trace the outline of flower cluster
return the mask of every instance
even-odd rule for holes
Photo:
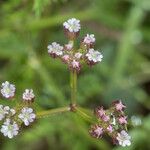
[[[94,49],[94,45],[96,40],[94,34],[88,34],[82,38],[79,49],[75,49],[74,46],[74,42],[75,40],[78,36],[81,28],[80,21],[74,18],[72,18],[63,23],[65,34],[69,40],[68,44],[66,44],[62,46],[59,44],[55,42],[54,42],[47,47],[48,49],[48,53],[51,57],[56,58],[60,58],[62,61],[63,62],[68,65],[69,69],[74,71],[79,72],[81,68],[84,63],[88,64],[90,66],[97,64],[97,63],[102,61],[103,55],[98,51]]]
[[[27,126],[34,121],[36,117],[35,113],[34,113],[32,108],[29,107],[30,103],[34,101],[33,100],[35,96],[32,89],[26,89],[22,96],[23,101],[20,105],[13,108],[11,108],[8,106],[6,106],[0,105],[0,121],[3,121],[3,123],[1,127],[0,132],[4,134],[2,135],[9,137],[7,138],[12,138],[18,134],[19,133],[19,129],[22,123],[26,126]],[[1,91],[2,96],[6,98],[6,99],[10,99],[14,97],[15,95],[15,85],[11,84],[7,81],[3,83],[2,82]]]
[[[123,147],[128,146],[131,144],[130,138],[131,140],[131,138],[126,131],[126,126],[128,122],[127,121],[127,116],[125,116],[124,109],[126,108],[125,104],[124,106],[120,100],[119,101],[115,101],[110,108],[111,109],[106,110],[102,107],[99,107],[95,109],[94,113],[97,119],[97,123],[91,126],[89,133],[90,133],[92,137],[99,138],[101,138],[104,133],[110,135],[108,136],[112,137],[114,143],[123,146]]]

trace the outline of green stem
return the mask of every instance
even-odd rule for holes
[[[41,118],[55,114],[59,113],[66,112],[70,111],[70,107],[61,107],[59,108],[53,109],[39,112],[37,114],[37,118]]]
[[[76,101],[77,89],[77,72],[75,71],[71,71],[70,76],[71,76],[70,79],[71,93],[71,105],[73,106],[74,105],[75,106],[76,105]]]
[[[84,119],[89,122],[92,123],[94,122],[93,118],[87,114],[88,113],[83,112],[81,108],[76,107],[76,113]]]

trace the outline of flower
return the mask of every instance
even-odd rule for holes
[[[69,51],[72,50],[73,46],[73,43],[71,42],[67,43],[69,44],[65,44],[65,49]]]
[[[106,122],[110,120],[110,117],[107,115],[103,115],[102,118],[103,121]]]
[[[115,104],[115,108],[117,111],[121,111],[125,108],[127,107],[121,103],[123,102],[119,101],[116,101]]]
[[[96,39],[95,40],[94,34],[87,34],[84,38],[83,42],[86,44],[93,44],[94,43]]]
[[[68,30],[70,32],[79,32],[79,31],[81,28],[80,24],[80,20],[78,20],[74,18],[73,18],[71,19],[70,19],[63,23],[64,28]]]
[[[62,60],[64,63],[68,63],[70,59],[70,56],[66,54],[66,56],[65,54],[62,58]]]
[[[100,138],[102,136],[103,132],[103,128],[98,125],[92,125],[90,131],[89,132],[91,135],[92,136],[96,138]]]
[[[108,132],[112,133],[113,132],[113,128],[110,124],[107,128]]]
[[[2,105],[0,105],[0,120],[4,119],[6,114],[9,114],[9,110],[10,110],[9,106],[5,106],[5,107]]]
[[[51,45],[48,45],[47,49],[48,47],[48,52],[51,56],[55,57],[58,56],[62,56],[63,55],[63,51],[61,50],[63,50],[63,46],[59,46],[61,45],[55,42],[54,41]]]
[[[14,120],[12,123],[10,119],[6,119],[6,120],[2,126],[1,131],[2,132],[4,136],[8,136],[8,138],[12,138],[18,134],[19,127],[18,126]]]
[[[104,114],[105,116],[105,109],[104,111],[103,107],[99,107],[95,109],[95,114],[98,115],[96,116],[101,118]]]
[[[33,109],[31,108],[26,107],[22,109],[20,114],[18,116],[24,123],[27,127],[31,122],[33,122],[36,116],[33,112]]]
[[[89,49],[88,54],[87,52],[86,56],[88,59],[90,61],[95,63],[103,61],[102,60],[103,56],[99,51],[95,51],[92,47],[92,49]]]
[[[23,100],[26,101],[32,101],[35,97],[35,96],[32,89],[25,89],[25,91],[22,96]]]
[[[120,145],[124,147],[126,146],[130,146],[131,144],[131,140],[130,142],[131,136],[129,136],[127,132],[124,130],[122,130],[119,134],[118,132],[116,139],[118,140],[119,144]]]
[[[2,95],[6,98],[12,98],[15,94],[15,89],[16,91],[15,85],[11,84],[7,81],[3,82],[5,83],[2,83],[1,87],[2,87],[1,91]]]
[[[78,61],[74,60],[71,62],[71,68],[77,71],[80,71],[80,63]]]
[[[76,53],[75,54],[75,58],[80,59],[82,55],[82,53],[78,52]]]
[[[118,118],[118,122],[121,124],[127,124],[127,116],[120,116],[122,117]]]

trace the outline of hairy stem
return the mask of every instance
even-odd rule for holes
[[[37,113],[37,118],[41,118],[52,115],[59,113],[67,112],[70,111],[70,107],[59,107],[61,108],[57,108],[43,111]]]
[[[71,76],[70,79],[71,93],[71,105],[74,106],[76,105],[76,101],[77,89],[77,72],[75,71],[71,71],[70,76]]]

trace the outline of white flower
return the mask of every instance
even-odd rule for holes
[[[119,133],[118,134],[116,138],[118,140],[119,144],[120,145],[124,147],[126,146],[130,146],[131,144],[131,140],[130,142],[131,138],[125,130],[123,130]]]
[[[63,46],[59,46],[61,45],[55,42],[54,42],[50,45],[48,45],[48,53],[52,54],[56,54],[57,56],[61,56],[63,53],[62,49],[63,51]]]
[[[101,62],[103,57],[103,55],[98,51],[93,50],[95,49],[89,49],[89,51],[86,55],[86,57],[87,57],[89,61],[93,61],[94,63],[99,62]]]
[[[22,98],[24,99],[22,100],[30,101],[34,99],[35,97],[35,96],[32,89],[26,89],[24,93],[23,94]]]
[[[7,81],[3,83],[2,82],[1,88],[2,86],[1,91],[2,95],[6,98],[10,98],[14,96],[15,94],[15,89],[16,91],[15,85],[11,84]]]
[[[95,39],[94,34],[87,34],[86,37],[85,36],[83,42],[87,44],[90,44],[95,42]]]
[[[78,59],[80,59],[82,55],[82,53],[78,52],[79,53],[75,53],[75,57]]]
[[[70,31],[68,32],[79,32],[80,28],[81,28],[80,25],[80,20],[78,20],[74,18],[70,19],[63,23],[64,28],[68,30]]]
[[[9,110],[10,110],[9,106],[5,106],[5,107],[2,105],[0,105],[0,120],[4,119],[6,114],[9,114]]]
[[[21,110],[21,114],[18,115],[19,118],[23,121],[26,126],[27,126],[32,122],[33,122],[36,116],[33,112],[33,109],[31,108],[26,107]]]
[[[16,123],[16,122],[13,121],[12,123],[10,119],[6,119],[6,120],[2,126],[1,131],[2,132],[4,136],[8,136],[8,138],[12,138],[18,134],[19,127],[18,126]]]

